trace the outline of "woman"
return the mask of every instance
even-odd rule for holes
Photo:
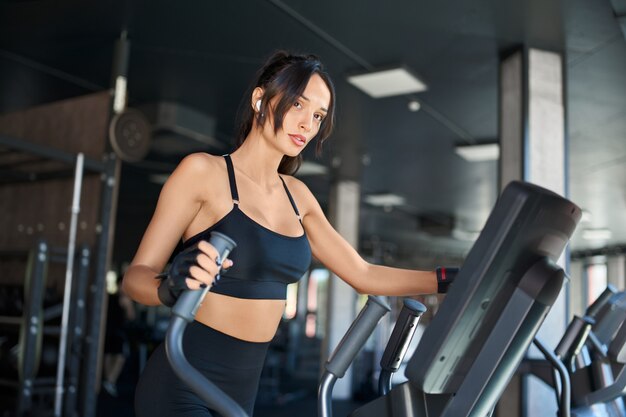
[[[434,272],[404,270],[369,264],[333,229],[313,195],[302,182],[291,176],[300,167],[302,150],[317,138],[317,150],[332,131],[335,101],[333,84],[316,57],[277,52],[262,67],[244,109],[236,150],[224,157],[199,153],[186,156],[163,187],[155,212],[124,280],[124,289],[135,300],[146,305],[173,304],[183,290],[212,286],[196,316],[196,321],[188,326],[184,338],[185,352],[190,362],[234,399],[251,415],[266,350],[277,329],[285,307],[286,285],[299,279],[308,269],[312,255],[360,293],[386,295],[416,295],[444,290],[449,282]],[[137,416],[211,416],[211,410],[173,374],[161,345],[152,356],[138,384],[135,404]],[[212,230],[227,234],[239,244],[229,259],[220,260],[215,249],[207,241]],[[175,257],[167,274],[160,274],[181,237],[186,248]],[[220,263],[224,270],[219,281],[213,282]]]

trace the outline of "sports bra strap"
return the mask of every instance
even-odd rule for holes
[[[231,158],[229,154],[225,154],[224,157],[226,162],[229,180],[232,200],[235,205],[239,205],[239,198],[237,189],[236,184],[234,170]]]
[[[288,189],[286,184],[282,177],[283,176],[279,176],[283,184],[285,190],[293,208],[300,222],[302,222],[302,220],[299,211],[291,194]]]

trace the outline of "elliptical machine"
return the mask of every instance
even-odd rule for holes
[[[560,373],[558,377],[550,377],[538,367],[531,369],[532,373],[554,388],[560,385],[560,393],[556,397],[568,396],[567,407],[561,402],[559,413],[564,417],[626,417],[626,408],[622,396],[626,394],[626,292],[619,292],[613,287],[609,285],[597,299],[587,308],[583,317],[574,316],[554,352],[543,352],[554,367],[563,367],[568,371],[564,374]],[[566,408],[571,407],[571,412]]]
[[[560,291],[564,280],[564,272],[556,263],[581,217],[581,209],[557,194],[528,183],[512,182],[504,190],[433,321],[428,326],[406,370],[408,381],[395,387],[351,414],[355,417],[437,417],[490,416],[498,399],[511,378]],[[185,322],[190,322],[203,296],[204,291],[188,291],[177,302],[167,338],[168,357],[176,373],[184,380],[214,409],[225,417],[246,417],[240,407],[185,362],[180,343]],[[318,415],[331,417],[330,397],[334,380],[342,375],[354,356],[388,308],[376,297],[371,297],[329,360],[330,368],[320,384]],[[211,241],[221,254],[226,245]]]

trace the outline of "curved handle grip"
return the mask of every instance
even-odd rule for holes
[[[379,321],[390,309],[386,302],[381,297],[369,295],[367,302],[331,355],[325,365],[326,370],[339,378],[343,377],[347,369],[374,329]]]
[[[199,290],[188,290],[181,295],[172,309],[173,316],[168,328],[166,338],[166,354],[174,372],[183,381],[212,408],[225,417],[248,417],[242,407],[226,394],[189,363],[184,354],[182,344],[183,335],[187,324],[194,320],[196,312],[208,289]],[[235,242],[226,236],[217,232],[212,232],[209,241],[217,250],[221,259],[225,259],[236,246]]]
[[[395,372],[398,370],[417,328],[417,325],[421,316],[427,309],[422,303],[412,299],[406,298],[402,309],[399,315],[380,362],[381,368],[386,371]]]
[[[609,284],[600,295],[586,310],[585,316],[595,319],[597,315],[604,306],[610,299],[613,296],[618,292],[616,288],[610,284]]]
[[[591,330],[593,324],[593,320],[586,316],[582,318],[575,316],[569,324],[565,332],[554,351],[558,358],[567,363],[570,363],[572,357],[577,355],[582,347],[586,342]]]
[[[203,299],[210,288],[208,287],[201,290],[188,290],[183,292],[172,309],[173,315],[180,317],[188,322],[192,322]],[[236,247],[236,243],[227,236],[218,232],[211,232],[209,243],[213,245],[217,250],[221,260],[226,259],[231,251]]]

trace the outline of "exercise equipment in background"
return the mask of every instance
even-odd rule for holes
[[[139,110],[133,109],[126,109],[121,112],[114,115],[110,121],[109,130],[109,139],[112,147],[116,154],[125,162],[137,162],[141,160],[146,156],[150,149],[152,133],[150,124],[145,116]]]

